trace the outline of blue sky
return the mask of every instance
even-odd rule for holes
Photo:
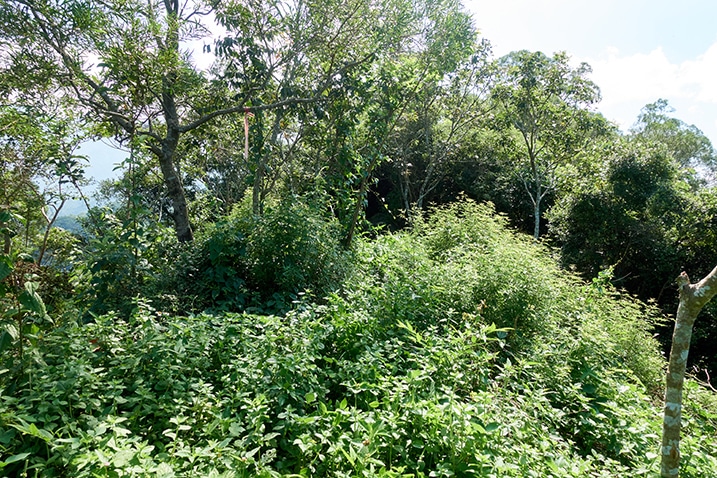
[[[717,1],[713,0],[490,0],[463,0],[467,10],[473,14],[475,23],[482,35],[491,42],[496,57],[518,50],[524,49],[552,54],[558,51],[567,51],[576,63],[587,62],[593,67],[592,80],[601,88],[602,100],[596,108],[625,131],[634,123],[642,107],[663,97],[675,109],[673,116],[698,127],[717,145]],[[111,165],[122,160],[127,154],[100,144],[86,144],[80,152],[93,160],[88,175],[100,180],[113,174]],[[195,48],[200,51],[200,41]]]
[[[717,2],[713,0],[621,0],[586,1],[582,0],[465,0],[464,5],[474,16],[475,23],[482,35],[492,43],[495,56],[501,56],[511,51],[524,49],[552,54],[557,51],[567,51],[576,63],[587,62],[593,67],[592,80],[601,88],[602,100],[596,109],[625,130],[633,124],[643,106],[664,97],[675,110],[673,116],[698,127],[709,137],[713,144],[717,144]]]

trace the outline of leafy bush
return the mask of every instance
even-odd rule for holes
[[[587,453],[601,442],[606,455],[622,461],[625,441],[640,441],[643,451],[651,445],[637,434],[628,438],[616,436],[615,417],[612,410],[621,397],[614,394],[615,388],[634,387],[654,397],[660,394],[664,363],[651,332],[659,317],[656,309],[617,292],[604,276],[587,285],[557,267],[546,251],[529,239],[506,231],[503,218],[494,216],[490,206],[465,202],[438,209],[410,233],[383,237],[365,247],[362,256],[364,267],[347,294],[350,302],[362,301],[367,317],[379,317],[381,325],[406,320],[419,327],[449,327],[466,314],[478,316],[484,325],[496,324],[506,328],[503,360],[531,361],[537,376],[519,377],[519,383],[539,380],[552,405],[565,412],[563,421],[572,423],[561,432]],[[591,417],[596,414],[605,419],[599,427]],[[371,324],[363,324],[362,332],[370,328]]]
[[[258,290],[296,293],[308,289],[321,296],[338,287],[347,269],[348,255],[342,248],[339,240],[341,236],[339,224],[318,206],[304,203],[298,198],[289,197],[270,209],[256,221],[250,234],[247,249],[249,275],[253,284]]]
[[[41,270],[28,255],[0,254],[0,368],[0,373],[11,373],[23,376],[28,357],[26,351],[33,352],[32,346],[37,344],[37,336],[53,322],[47,312],[45,304],[38,292],[39,286],[37,271]]]
[[[176,313],[194,313],[209,309],[240,310],[245,307],[249,297],[246,281],[246,237],[242,231],[248,228],[239,226],[236,221],[228,220],[209,225],[192,243],[171,243],[161,252],[162,264],[159,268],[162,272],[155,277],[148,290],[148,296],[152,298],[157,307],[165,311]]]
[[[226,220],[210,226],[200,234],[195,244],[178,246],[168,252],[167,273],[157,279],[154,290],[166,297],[174,294],[173,302],[183,302],[191,307],[178,310],[199,311],[207,309],[244,310],[250,307],[256,310],[286,311],[299,293],[308,291],[312,297],[321,298],[339,286],[349,267],[351,254],[340,246],[338,223],[319,205],[303,202],[300,198],[287,197],[267,209],[262,216],[254,216],[246,205],[240,205]]]
[[[171,241],[172,234],[167,228],[147,218],[147,211],[140,210],[118,215],[108,208],[91,210],[84,226],[91,234],[79,267],[73,272],[79,285],[78,292],[79,298],[93,315],[100,315],[113,310],[126,317],[130,312],[133,300],[144,292],[156,271],[155,266],[159,261],[157,245],[163,242]]]
[[[442,477],[583,477],[652,476],[657,474],[661,409],[651,395],[664,364],[649,333],[650,308],[611,289],[607,277],[585,284],[560,271],[540,247],[505,230],[488,207],[467,203],[440,210],[410,233],[391,235],[357,244],[355,268],[342,289],[330,295],[322,305],[299,303],[283,316],[222,313],[178,318],[155,311],[144,301],[136,301],[127,321],[108,314],[87,325],[67,324],[43,334],[32,347],[36,357],[20,376],[14,370],[0,375],[0,467],[7,476],[93,476]],[[685,477],[712,476],[717,459],[711,447],[717,423],[717,405],[712,394],[693,383],[686,384]]]
[[[335,304],[293,312],[286,317],[225,314],[220,317],[207,316],[164,319],[141,302],[127,323],[108,316],[85,326],[66,326],[43,338],[42,361],[34,362],[23,385],[0,398],[0,432],[4,472],[13,476],[25,472],[49,476],[359,476],[640,476],[639,467],[652,468],[642,446],[632,450],[632,441],[657,447],[654,438],[639,436],[647,422],[633,423],[652,409],[635,388],[615,405],[614,418],[635,428],[614,438],[633,462],[623,465],[601,453],[580,456],[560,428],[565,412],[554,407],[529,363],[500,363],[500,330],[482,325],[474,317],[464,316],[461,323],[441,331],[436,327],[417,330],[408,323],[385,325],[338,345],[332,340],[355,320],[364,321],[359,314],[347,314],[336,297]],[[607,434],[613,423],[594,411],[589,416]],[[591,402],[583,396],[582,402],[589,412]]]
[[[419,331],[407,323],[378,328],[336,346],[335,336],[349,337],[342,329],[364,319],[358,314],[349,314],[337,303],[290,313],[286,318],[230,314],[164,320],[141,303],[128,324],[109,316],[85,326],[67,326],[44,338],[42,359],[28,371],[33,381],[10,395],[3,393],[0,405],[0,431],[4,473],[38,472],[42,476],[292,476],[451,476],[641,476],[655,470],[656,435],[649,432],[659,427],[658,412],[636,387],[623,387],[600,411],[581,387],[573,387],[575,422],[594,429],[593,452],[577,453],[571,430],[564,429],[569,411],[554,406],[549,396],[556,391],[544,387],[549,378],[536,376],[536,366],[526,361],[500,363],[500,332],[466,315],[463,324],[441,331],[434,327]],[[625,463],[608,458],[617,446]],[[713,459],[703,452],[699,459]]]

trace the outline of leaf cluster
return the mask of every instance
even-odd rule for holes
[[[659,411],[648,394],[659,378],[661,360],[643,317],[652,313],[645,305],[618,294],[605,279],[585,285],[559,271],[541,248],[505,229],[505,219],[496,218],[489,207],[466,202],[437,210],[410,232],[359,244],[355,274],[323,306],[303,302],[283,316],[226,313],[185,317],[167,316],[139,300],[126,321],[107,314],[86,325],[67,324],[42,336],[35,349],[39,357],[22,377],[5,373],[0,381],[0,442],[3,473],[37,473],[47,476],[385,476],[543,476],[558,477],[647,476],[655,472]],[[688,384],[689,404],[686,409],[691,438],[686,441],[685,477],[709,473],[716,461],[703,440],[717,424],[707,394]]]
[[[351,267],[351,253],[341,246],[339,226],[322,201],[290,196],[269,206],[262,216],[255,216],[246,201],[238,205],[230,216],[203,231],[193,245],[168,244],[157,269],[145,291],[147,296],[154,297],[163,308],[182,311],[201,311],[206,309],[243,310],[248,308],[278,311],[286,310],[301,293],[320,300],[338,287]]]

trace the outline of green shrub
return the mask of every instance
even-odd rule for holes
[[[343,286],[319,305],[300,302],[282,316],[220,313],[178,318],[153,310],[145,300],[136,300],[126,321],[110,313],[87,325],[67,324],[37,336],[24,374],[4,370],[0,378],[0,468],[6,476],[49,476],[416,477],[578,477],[653,476],[657,475],[661,408],[652,393],[664,363],[649,332],[653,309],[613,290],[605,277],[586,284],[559,270],[544,249],[504,228],[485,205],[463,204],[441,210],[412,231],[357,243],[355,265]],[[685,385],[684,475],[713,477],[716,457],[713,448],[717,409],[713,394],[691,381]],[[248,264],[250,235],[224,235],[214,230],[198,243],[203,251],[210,237],[232,248],[240,264]],[[243,227],[239,213],[218,227],[233,232]]]
[[[317,297],[321,297],[339,286],[349,264],[349,255],[340,245],[341,232],[338,222],[319,206],[308,204],[295,197],[287,197],[275,206],[270,208],[252,224],[252,229],[248,235],[247,253],[248,271],[253,287],[265,294],[280,293],[296,293],[306,290],[312,291]]]
[[[307,292],[310,297],[320,299],[338,287],[349,268],[351,255],[340,246],[340,233],[338,223],[321,206],[298,197],[288,197],[267,208],[262,216],[254,216],[247,204],[241,204],[225,220],[209,225],[199,232],[194,243],[173,245],[162,254],[165,259],[161,274],[156,277],[150,294],[161,308],[178,312],[199,312],[207,309],[232,311],[253,310],[284,312],[289,309],[300,294]]]
[[[493,216],[491,206],[465,202],[437,209],[411,232],[382,237],[359,248],[363,267],[346,294],[353,307],[360,303],[365,312],[352,312],[364,318],[360,334],[389,324],[406,321],[421,329],[430,329],[442,333],[459,323],[466,315],[475,317],[485,326],[493,324],[506,328],[502,335],[507,343],[500,360],[531,363],[531,375],[515,378],[520,384],[532,382],[549,397],[550,406],[563,411],[563,421],[570,424],[558,430],[565,439],[578,444],[580,450],[587,454],[598,445],[603,456],[625,463],[626,457],[648,450],[654,440],[642,437],[646,430],[623,425],[631,422],[616,410],[623,399],[631,403],[628,395],[614,393],[618,385],[657,397],[662,384],[664,361],[650,332],[659,317],[656,309],[617,292],[604,277],[588,285],[558,268],[548,252],[529,238],[508,231],[502,218]],[[643,417],[648,422],[656,417],[646,410]],[[625,452],[625,443],[631,443],[632,455]],[[367,342],[380,340],[374,335]]]
[[[96,316],[112,311],[118,312],[125,317],[129,315],[135,298],[147,292],[149,286],[158,272],[156,266],[162,262],[159,253],[161,249],[160,245],[174,241],[172,232],[166,227],[149,219],[149,213],[143,210],[135,211],[128,215],[123,210],[116,213],[108,208],[91,210],[84,228],[93,232],[81,258],[73,272],[78,288],[78,299]]]
[[[18,381],[23,379],[26,365],[32,358],[38,335],[49,329],[48,325],[52,325],[53,321],[47,313],[46,306],[38,291],[40,285],[38,273],[40,269],[28,255],[0,254],[0,374],[11,372],[11,376],[16,374]]]
[[[220,310],[241,310],[246,306],[249,296],[247,281],[246,251],[247,239],[244,233],[248,228],[234,220],[228,219],[210,225],[200,232],[193,243],[172,243],[161,253],[164,263],[154,281],[149,294],[156,306],[166,311],[177,313],[196,313],[209,309]]]
[[[451,326],[429,326],[420,330],[406,322],[366,326],[366,318],[335,296],[327,305],[296,310],[283,317],[228,314],[187,318],[162,316],[140,301],[127,322],[107,315],[88,325],[66,325],[45,335],[37,351],[43,360],[31,363],[24,385],[7,394],[8,376],[0,380],[0,450],[4,475],[89,476],[457,476],[546,477],[647,476],[655,471],[657,410],[636,385],[619,387],[614,374],[604,373],[603,383],[609,399],[596,403],[593,393],[575,382],[570,390],[572,408],[555,407],[550,379],[537,364],[521,359],[505,360],[501,330],[481,324],[480,319],[465,314]],[[704,450],[689,463],[697,471],[714,458]],[[587,428],[594,440],[585,442]]]
[[[504,218],[494,215],[492,207],[467,201],[432,211],[429,218],[418,222],[412,232],[381,237],[362,248],[360,258],[364,266],[354,282],[348,287],[352,290],[362,290],[372,313],[389,321],[410,320],[415,324],[436,324],[452,320],[464,313],[479,315],[486,325],[493,323],[502,328],[510,328],[508,342],[517,347],[523,347],[551,333],[558,324],[559,316],[549,313],[560,292],[561,273],[543,249],[526,237],[519,236],[506,229]]]

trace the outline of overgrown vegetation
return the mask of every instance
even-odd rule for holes
[[[632,129],[623,133],[593,109],[600,96],[586,63],[575,67],[566,53],[515,52],[497,59],[458,0],[179,1],[175,0],[0,1],[0,447],[0,476],[376,476],[577,477],[652,476],[657,472],[665,358],[676,303],[674,279],[684,268],[694,277],[703,276],[717,264],[717,153],[701,130],[677,119],[664,99],[645,106]],[[711,303],[697,320],[685,392],[681,474],[688,477],[716,477],[717,402],[709,376],[717,373],[715,305]],[[129,153],[114,177],[87,197],[86,159],[76,154],[80,143],[109,137]],[[62,215],[72,200],[88,210],[70,231]],[[203,40],[202,56],[185,50],[196,40]]]
[[[194,312],[206,310],[244,310],[258,307],[265,311],[286,312],[299,294],[319,300],[340,286],[345,275],[351,268],[350,253],[340,245],[340,226],[323,205],[310,197],[287,197],[282,201],[267,207],[264,215],[254,216],[247,202],[240,203],[231,215],[209,227],[191,244],[169,244],[169,261],[158,266],[164,272],[156,277],[144,296],[156,298],[168,310]]]
[[[546,250],[507,229],[491,208],[466,201],[437,210],[410,231],[358,242],[351,275],[320,305],[299,299],[285,315],[222,312],[184,317],[164,314],[138,299],[126,321],[108,313],[85,324],[73,322],[35,332],[32,354],[25,355],[21,369],[5,361],[0,413],[3,475],[10,476],[505,476],[577,477],[654,476],[658,466],[659,395],[663,360],[649,330],[658,316],[655,309],[614,290],[606,277],[586,284],[556,267]],[[712,394],[689,382],[684,476],[709,477],[717,467],[712,441],[717,424],[717,403]],[[226,231],[215,229],[218,241]]]

